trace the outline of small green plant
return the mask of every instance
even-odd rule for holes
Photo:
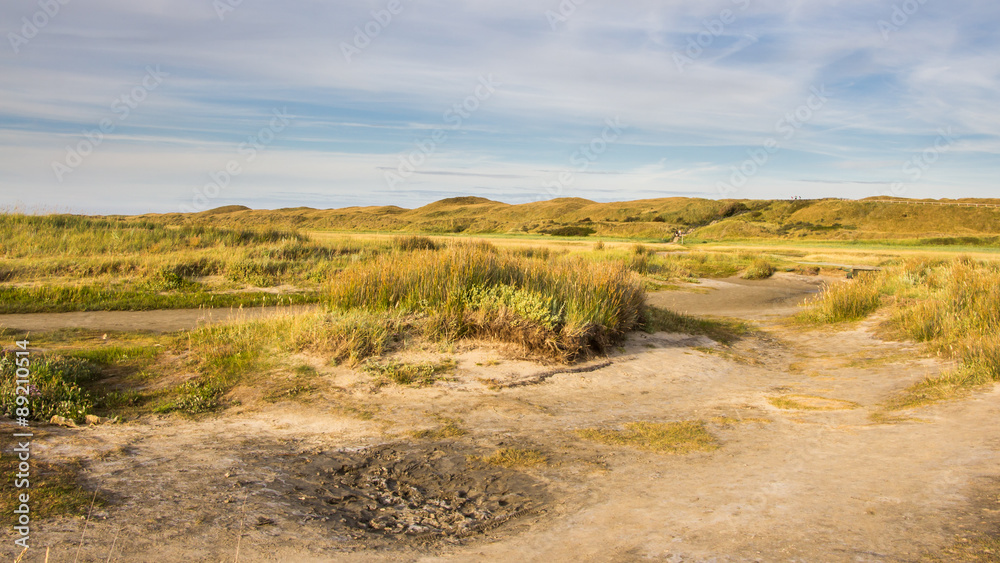
[[[223,393],[221,389],[205,381],[189,381],[181,385],[176,391],[176,397],[172,400],[157,407],[154,411],[160,413],[180,412],[186,414],[195,415],[215,411],[222,405],[220,399]]]
[[[153,291],[195,291],[202,287],[198,283],[186,278],[176,267],[164,267],[156,272],[148,282],[148,287]]]
[[[30,372],[27,397],[30,405],[28,419],[48,422],[53,416],[60,416],[70,420],[80,421],[94,408],[94,400],[82,385],[96,377],[97,373],[92,364],[81,359],[58,356],[44,356],[34,359],[29,365]],[[17,417],[17,410],[21,405],[17,404],[18,390],[16,370],[19,366],[13,353],[4,352],[0,359],[0,415],[12,418]]]
[[[111,345],[65,353],[67,357],[77,358],[101,366],[115,365],[130,362],[141,362],[154,359],[160,352],[160,348],[149,346],[130,346]]]
[[[441,424],[438,428],[421,430],[411,432],[411,435],[416,438],[437,440],[455,438],[466,435],[468,431],[461,427],[461,420],[442,416],[435,416]]]
[[[278,402],[284,400],[294,399],[313,392],[317,389],[313,385],[304,383],[298,383],[290,386],[282,387],[270,391],[263,396],[263,400],[269,402]]]
[[[466,307],[471,309],[496,313],[502,310],[512,313],[517,317],[533,322],[549,330],[555,330],[563,321],[564,307],[551,298],[547,298],[541,294],[524,290],[508,285],[496,285],[491,287],[477,286],[470,288],[462,298]]]
[[[234,282],[247,284],[256,287],[269,287],[278,284],[278,276],[286,270],[287,264],[281,261],[241,259],[228,265],[226,272],[226,278]]]
[[[435,362],[406,363],[393,360],[382,362],[370,361],[365,364],[364,369],[382,383],[389,382],[400,385],[423,386],[431,385],[445,374],[455,370],[457,363],[451,358]]]
[[[633,245],[632,249],[633,253],[638,256],[644,256],[651,255],[655,254],[655,250],[646,246],[638,243]]]

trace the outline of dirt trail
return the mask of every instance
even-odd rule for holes
[[[208,308],[141,311],[100,311],[53,313],[0,314],[0,327],[36,332],[40,332],[71,328],[79,328],[92,330],[169,332],[192,329],[207,324],[243,318],[250,319],[264,318],[285,312],[305,311],[313,307],[308,305],[287,307]]]
[[[822,291],[823,284],[836,283],[841,280],[824,276],[808,276],[781,274],[766,280],[744,280],[737,277],[701,280],[696,284],[684,284],[681,291],[669,291],[653,293],[647,298],[650,304],[682,313],[703,316],[722,316],[752,319],[763,319],[790,315],[799,311],[802,304]]]
[[[792,328],[780,317],[817,289],[817,280],[782,275],[774,280],[705,282],[713,293],[668,292],[651,295],[650,300],[694,313],[753,318],[763,333],[726,350],[702,338],[670,334],[636,335],[597,370],[552,375],[537,384],[494,390],[482,380],[520,381],[553,368],[505,358],[499,349],[460,346],[453,353],[460,367],[454,379],[423,388],[385,387],[374,393],[366,376],[343,367],[323,368],[320,378],[329,386],[311,401],[282,403],[261,409],[237,408],[207,421],[164,417],[133,424],[54,430],[54,438],[36,444],[40,457],[83,456],[89,484],[100,487],[114,501],[90,520],[80,560],[232,561],[239,543],[240,561],[736,561],[919,561],[923,553],[936,552],[970,530],[1000,528],[1000,420],[1000,386],[960,400],[918,409],[894,424],[876,423],[870,416],[895,391],[949,366],[923,355],[917,345],[882,341],[873,335],[875,319],[837,330]],[[663,422],[702,419],[722,446],[715,451],[673,456],[586,441],[573,432],[582,427],[616,427],[631,421]],[[80,542],[83,521],[65,518],[39,523],[36,544],[52,546],[57,561],[71,560]],[[359,533],[349,519],[366,518],[366,509],[388,526],[410,525],[408,518],[473,531],[465,535]],[[522,469],[476,469],[470,457],[509,447],[538,449],[549,463]],[[413,430],[440,430],[449,419],[467,433],[443,440],[414,437]],[[833,405],[833,410],[779,409],[768,398],[795,396],[804,403]],[[465,521],[432,507],[471,497]],[[398,500],[411,485],[425,492],[416,502]],[[5,540],[0,555],[13,554]],[[359,506],[342,504],[351,494]]]

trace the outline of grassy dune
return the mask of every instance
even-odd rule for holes
[[[941,246],[966,245],[1000,245],[1000,208],[910,204],[886,202],[892,198],[856,201],[836,200],[712,200],[692,198],[669,198],[603,203],[577,198],[561,198],[548,201],[512,205],[475,197],[463,197],[441,200],[414,210],[391,206],[322,210],[299,208],[268,211],[234,208],[194,215],[168,214],[142,217],[147,220],[175,225],[204,224],[338,230],[345,231],[385,232],[543,235],[563,232],[570,234],[591,231],[595,236],[670,241],[677,230],[686,233],[689,241],[776,240],[904,241],[909,243]],[[977,203],[999,204],[1000,200],[944,200],[932,203]]]

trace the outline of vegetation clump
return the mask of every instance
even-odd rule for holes
[[[52,355],[33,358],[27,366],[30,371],[27,393],[29,420],[48,422],[53,416],[59,416],[72,421],[81,421],[94,408],[94,400],[82,385],[95,377],[96,371],[92,364],[82,359]],[[24,405],[18,405],[18,358],[11,352],[0,352],[0,415],[13,419],[18,417],[17,410]]]
[[[446,359],[436,362],[427,362],[409,363],[392,360],[384,362],[370,361],[364,365],[364,369],[382,383],[389,382],[400,385],[421,386],[431,385],[445,374],[454,370],[458,364],[452,359]]]
[[[439,245],[429,238],[422,236],[408,236],[395,239],[395,244],[398,249],[402,251],[429,250],[439,250]]]
[[[510,468],[517,467],[528,467],[540,465],[547,463],[547,459],[545,455],[538,450],[533,449],[513,448],[501,448],[488,455],[482,456],[474,456],[475,460],[488,464],[497,466]]]
[[[618,430],[593,428],[578,430],[577,433],[580,437],[609,445],[618,445],[629,446],[661,453],[676,454],[684,454],[697,451],[711,451],[717,449],[719,445],[714,437],[706,429],[703,421],[683,421],[666,423],[636,422],[625,424],[624,429]]]
[[[740,276],[741,278],[749,280],[758,280],[770,278],[775,273],[776,269],[774,265],[769,261],[762,258],[754,260],[750,265]]]
[[[483,337],[517,343],[532,351],[568,360],[588,349],[605,349],[641,323],[645,303],[643,285],[621,264],[592,262],[568,257],[531,258],[485,244],[452,246],[431,256],[412,254],[392,257],[383,256],[343,272],[331,282],[327,301],[333,310],[395,312],[422,316],[425,333],[434,338]]]
[[[590,227],[576,226],[563,226],[542,231],[542,232],[553,236],[568,237],[585,237],[595,233],[596,231]]]

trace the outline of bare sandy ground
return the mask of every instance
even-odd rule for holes
[[[725,351],[706,339],[673,334],[635,335],[606,361],[592,360],[595,369],[531,378],[558,368],[512,359],[499,348],[466,346],[452,351],[460,367],[454,378],[425,388],[372,387],[367,376],[346,368],[319,366],[322,391],[310,400],[263,407],[239,407],[209,419],[161,418],[136,423],[73,429],[58,428],[36,447],[39,456],[83,459],[87,483],[111,500],[86,523],[80,518],[57,518],[38,524],[33,545],[51,547],[54,560],[104,561],[255,561],[917,561],[975,530],[1000,530],[1000,392],[996,387],[960,400],[918,409],[891,425],[869,418],[894,391],[950,367],[911,344],[883,341],[873,335],[874,320],[836,329],[802,329],[782,319],[817,290],[817,280],[781,275],[773,280],[704,282],[710,293],[670,292],[651,295],[651,301],[693,313],[753,318],[762,332]],[[390,479],[464,492],[470,499],[467,532],[443,538],[353,532],[343,523],[346,486],[357,487],[364,503]],[[616,427],[631,421],[664,422],[703,419],[722,446],[717,451],[668,455],[586,441],[573,432],[582,427]],[[463,461],[501,447],[534,448],[548,456],[547,464],[522,469],[488,469]],[[837,410],[787,410],[774,407],[767,398],[791,394],[826,399]],[[411,431],[440,429],[449,419],[468,433],[448,439],[414,437]],[[435,510],[437,499],[410,500],[400,510]],[[502,382],[540,382],[501,389],[483,384],[483,377]],[[44,549],[35,548],[25,561],[43,561]],[[407,358],[430,357],[438,351],[407,352]],[[5,539],[0,554],[17,555]]]
[[[766,281],[745,280],[735,277],[724,279],[711,279],[701,280],[696,284],[685,284],[681,287],[686,291],[667,291],[650,294],[648,301],[652,305],[691,315],[733,317],[759,320],[792,315],[799,311],[802,304],[819,294],[825,284],[838,283],[843,279],[821,276],[810,276],[779,274]]]

